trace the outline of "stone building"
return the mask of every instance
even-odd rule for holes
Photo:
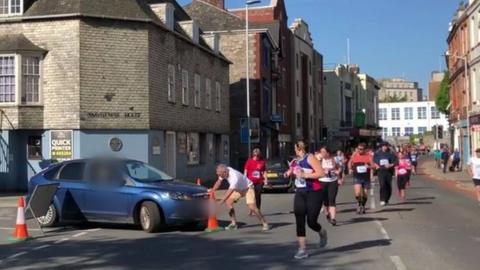
[[[229,160],[229,96],[228,85],[229,61],[218,50],[215,37],[203,37],[197,25],[174,0],[119,0],[114,2],[106,0],[31,0],[7,0],[8,8],[0,10],[0,113],[0,191],[25,189],[29,178],[51,159],[58,160],[83,158],[101,155],[113,155],[145,161],[177,178],[189,179],[213,176],[215,163]]]
[[[246,79],[246,63],[245,59],[246,53],[245,20],[225,9],[223,1],[207,1],[195,0],[184,8],[191,17],[198,22],[205,34],[219,36],[219,51],[233,63],[230,67],[229,79],[230,83],[230,98],[231,104],[230,119],[231,129],[237,131],[231,134],[231,166],[241,169],[248,156],[248,131],[246,119],[247,114]],[[278,140],[280,128],[275,119],[277,105],[277,85],[278,77],[276,73],[277,67],[278,44],[273,38],[268,28],[251,24],[249,32],[249,56],[250,112],[252,120],[252,134],[251,139],[252,147],[260,147],[266,158],[272,158],[278,156],[279,150]]]
[[[422,89],[418,87],[418,82],[409,81],[401,78],[392,78],[390,79],[385,79],[379,80],[380,84],[381,84],[381,88],[379,92],[379,96],[380,102],[390,102],[389,98],[394,98],[392,97],[401,98],[405,98],[407,102],[412,102],[423,101]]]

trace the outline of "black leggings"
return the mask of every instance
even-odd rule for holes
[[[335,181],[331,182],[322,182],[323,194],[324,205],[328,207],[335,207],[336,205],[336,199],[338,191],[338,181]]]
[[[305,192],[296,192],[294,199],[294,210],[296,221],[296,225],[297,237],[306,237],[306,228],[305,223],[307,222],[308,226],[313,230],[319,233],[322,227],[318,222],[318,219],[322,205],[323,201],[323,191],[309,191]]]
[[[256,205],[259,210],[261,206],[261,196],[263,189],[263,184],[254,184],[255,195]]]

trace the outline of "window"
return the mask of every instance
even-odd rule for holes
[[[392,136],[400,136],[400,127],[392,127]]]
[[[405,119],[407,120],[409,120],[413,119],[413,108],[411,107],[407,107],[407,109],[406,107],[404,111],[405,115]]]
[[[211,80],[207,78],[205,83],[206,85],[205,92],[205,96],[206,100],[205,103],[205,108],[209,110],[211,110],[212,106],[211,91]]]
[[[423,134],[427,131],[427,127],[418,127],[418,134]]]
[[[83,162],[76,162],[72,163],[67,163],[62,169],[60,173],[58,178],[62,180],[79,180],[79,181],[83,180],[84,176],[85,163]]]
[[[386,138],[388,135],[388,128],[382,128],[382,138]]]
[[[426,119],[426,107],[418,107],[418,119]]]
[[[400,120],[400,108],[392,108],[391,111],[392,116],[392,120]]]
[[[312,75],[312,64],[310,60],[309,63],[309,75]]]
[[[22,12],[23,0],[0,0],[0,15],[6,16],[4,15],[10,15],[21,14]]]
[[[4,103],[15,102],[16,83],[15,68],[15,56],[0,56],[0,103]]]
[[[168,101],[174,103],[175,103],[175,66],[173,65],[168,65]]]
[[[297,52],[296,57],[296,67],[298,70],[299,66],[299,55]]]
[[[215,104],[216,111],[219,112],[221,111],[221,84],[217,81],[215,85],[216,89]]]
[[[200,151],[199,134],[197,133],[187,133],[187,153],[188,155],[187,160],[187,164],[192,165],[196,165],[200,163]]]
[[[440,114],[436,107],[434,106],[432,106],[431,109],[431,118],[434,119],[438,119],[440,118]]]
[[[188,71],[184,69],[182,71],[182,104],[184,105],[188,105],[189,103],[189,81]]]
[[[413,127],[405,127],[405,136],[409,136],[413,135]]]
[[[380,108],[379,111],[379,120],[387,120],[387,109],[385,108]]]
[[[42,160],[42,137],[40,136],[29,136],[28,139],[28,144],[27,148],[28,152],[28,159],[31,160]]]
[[[199,74],[195,74],[194,77],[194,106],[198,108],[201,106],[200,100],[201,96],[201,83],[200,81],[201,79]]]
[[[22,57],[22,66],[23,84],[22,99],[22,103],[31,104],[39,103],[40,101],[39,87],[40,81],[40,59],[37,57],[28,57],[24,56],[26,57]]]

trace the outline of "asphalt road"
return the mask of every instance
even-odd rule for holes
[[[445,189],[417,175],[407,195],[408,202],[400,204],[394,196],[391,205],[381,208],[378,201],[378,185],[374,187],[376,200],[367,204],[371,207],[366,215],[356,216],[351,184],[342,187],[338,200],[339,214],[337,218],[339,226],[331,227],[322,215],[321,222],[329,232],[329,243],[325,249],[317,248],[318,235],[307,230],[310,258],[300,261],[293,259],[296,247],[294,216],[291,212],[293,194],[265,194],[263,200],[263,210],[274,229],[269,232],[261,232],[256,219],[248,216],[245,206],[241,202],[237,210],[243,225],[239,230],[207,234],[203,232],[175,229],[156,234],[148,234],[131,227],[96,225],[85,227],[66,227],[50,229],[44,236],[30,223],[30,233],[37,238],[29,242],[13,244],[6,240],[15,218],[15,208],[0,206],[0,269],[214,269],[343,269],[393,269],[397,270],[410,269],[473,269],[479,269],[480,231],[479,204],[459,193]],[[219,217],[225,225],[228,217],[224,213]]]

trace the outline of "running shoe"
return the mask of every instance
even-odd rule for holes
[[[366,214],[366,207],[364,206],[362,206],[361,210],[362,214]]]
[[[357,212],[357,214],[361,214],[361,206],[357,206],[356,214]]]
[[[383,201],[381,201],[380,204],[381,206],[385,206],[387,204]]]
[[[295,259],[303,259],[308,258],[309,255],[308,254],[305,250],[301,249],[300,248],[294,256]]]
[[[272,229],[272,226],[268,224],[264,224],[262,227],[262,231],[268,231]]]
[[[320,239],[320,247],[323,248],[327,245],[328,239],[327,231],[326,230],[322,228],[319,233]]]
[[[326,217],[327,221],[330,222],[331,218],[330,214],[327,214]]]
[[[238,229],[238,225],[236,224],[230,224],[224,228],[226,229],[224,230],[236,230]]]
[[[330,222],[332,226],[336,226],[337,224],[337,223],[336,219],[331,219]]]

